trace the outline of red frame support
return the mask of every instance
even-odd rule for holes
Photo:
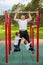
[[[39,62],[39,31],[40,19],[40,12],[38,10],[36,13],[36,19],[37,31],[37,43],[36,54],[36,61]],[[30,27],[30,41],[32,42],[32,46],[34,49],[34,29],[32,28],[33,24],[31,24]],[[33,51],[32,54],[34,54]]]
[[[7,38],[7,20],[8,14],[7,16],[7,11],[5,11],[5,39],[6,51],[6,63],[8,63],[8,49]]]
[[[34,49],[34,30],[33,26],[34,24],[32,22],[32,33],[31,31],[32,35],[32,46]],[[31,53],[34,54],[34,52]]]
[[[8,41],[9,49],[9,53],[10,55],[11,47],[11,19],[9,15],[8,16],[8,27],[7,25],[8,29]]]
[[[32,45],[32,24],[30,24],[30,41]]]
[[[37,31],[37,43],[36,54],[36,61],[39,62],[39,30],[40,18],[40,14],[38,10],[36,13],[36,19]]]
[[[8,54],[10,54],[11,46],[11,19],[8,13],[8,11],[5,11],[5,39],[6,51],[6,63],[8,63]]]
[[[34,33],[33,22],[30,26],[30,39],[33,49],[34,47]],[[34,52],[31,53],[34,54]]]

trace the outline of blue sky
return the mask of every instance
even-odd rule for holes
[[[0,9],[2,10],[6,10],[11,9],[11,7],[15,4],[21,3],[26,4],[29,2],[31,2],[31,0],[0,0]]]

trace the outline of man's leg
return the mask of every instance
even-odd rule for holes
[[[34,48],[30,47],[29,50],[34,51]]]
[[[22,31],[19,31],[20,35],[20,39],[21,37],[22,39],[23,35]],[[18,43],[18,46],[20,46],[21,38]]]
[[[21,39],[23,36],[28,42],[29,44],[30,42],[29,36],[27,31],[28,30],[24,31],[20,31],[20,33],[19,31]],[[20,43],[20,42],[19,41],[19,43]],[[31,44],[30,45],[31,47]]]
[[[24,32],[24,37],[28,42],[30,45],[31,48],[32,46],[30,42],[29,35],[27,31]]]
[[[28,42],[29,44],[30,42],[29,36],[27,31],[24,32],[24,37]]]

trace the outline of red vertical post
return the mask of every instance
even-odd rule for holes
[[[8,41],[9,49],[9,53],[10,55],[11,45],[11,19],[8,13]]]
[[[36,19],[37,31],[37,43],[36,54],[36,61],[39,62],[39,28],[40,18],[40,14],[38,10],[36,13]]]
[[[10,31],[9,32],[9,49],[11,52],[11,18],[9,16],[9,22],[10,20],[9,27]],[[10,55],[10,52],[9,53]]]
[[[8,63],[8,49],[7,38],[7,19],[8,15],[6,10],[5,12],[5,39],[6,51],[6,63]]]
[[[30,25],[30,42],[32,42],[32,25]]]
[[[34,48],[34,33],[33,22],[32,24],[32,29],[31,34],[32,32],[31,36],[32,34],[32,48]],[[34,52],[31,53],[34,54]]]
[[[30,26],[30,39],[33,49],[34,47],[34,33],[33,22]],[[31,53],[34,54],[34,52]]]

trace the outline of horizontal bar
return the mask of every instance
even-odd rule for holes
[[[20,13],[29,13],[29,11],[19,11],[21,12],[17,12]],[[16,13],[16,11],[11,11],[13,12],[10,11],[6,11],[9,13]],[[30,11],[30,13],[36,13],[38,11]],[[5,11],[3,11],[2,15],[4,15]],[[1,14],[0,13],[0,15],[1,15]]]
[[[29,13],[28,11],[19,11],[21,12],[17,12],[20,13]],[[36,11],[30,11],[30,13],[37,13],[36,12]],[[17,13],[14,11],[12,12],[8,12],[11,13]]]

